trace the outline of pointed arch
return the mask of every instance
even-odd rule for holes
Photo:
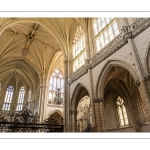
[[[103,98],[104,90],[104,84],[109,73],[113,66],[119,66],[123,68],[124,68],[130,72],[133,77],[133,78],[135,82],[138,81],[138,77],[136,73],[132,67],[131,69],[131,66],[126,62],[119,60],[108,60],[103,67],[104,68],[102,68],[97,81],[96,88],[95,87],[96,91],[96,97]]]
[[[90,98],[90,95],[87,87],[82,83],[78,83],[75,89],[74,90],[71,100],[71,108],[70,106],[71,110],[76,110],[77,106],[77,105],[79,101],[83,96],[88,95]]]

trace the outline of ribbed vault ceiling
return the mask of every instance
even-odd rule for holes
[[[74,19],[69,18],[67,19],[55,19],[55,23],[54,24],[54,19],[48,19],[51,24],[51,26],[49,26],[49,31],[40,24],[34,22],[24,22],[16,23],[10,26],[4,30],[0,37],[0,81],[5,80],[9,80],[14,79],[14,75],[16,78],[16,74],[20,79],[20,80],[25,81],[32,87],[36,84],[36,80],[39,79],[41,74],[43,74],[47,75],[49,73],[53,73],[49,70],[52,69],[52,70],[56,67],[61,67],[62,72],[63,70],[63,65],[59,66],[58,63],[62,63],[63,59],[63,57],[62,52],[60,55],[61,48],[60,43],[62,42],[62,46],[66,41],[67,44],[67,38],[62,38],[65,37],[69,37],[70,31],[72,27],[76,23],[73,23],[77,21]],[[55,34],[56,37],[62,37],[60,38],[65,40],[63,41],[59,41],[53,36]],[[49,32],[51,30],[53,33],[53,35]],[[55,31],[54,29],[55,26]],[[56,55],[58,54],[59,56]]]

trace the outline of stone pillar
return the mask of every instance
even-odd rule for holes
[[[70,106],[69,95],[69,91],[68,76],[68,70],[69,72],[68,67],[69,69],[68,65],[69,61],[68,60],[64,60],[64,132],[69,132],[70,131],[69,127],[70,121],[70,116],[69,111],[70,107],[68,106]]]
[[[128,26],[124,26],[122,30],[124,34],[124,38],[127,38],[129,44],[131,48],[131,56],[132,54],[134,64],[132,65],[135,65],[135,69],[136,69],[139,80],[138,82],[137,80],[135,84],[138,84],[139,88],[139,91],[141,95],[142,99],[146,109],[145,113],[148,118],[149,126],[150,124],[150,96],[147,85],[146,86],[146,82],[144,76],[144,72],[139,55],[133,38],[132,40],[132,34],[130,30],[130,27]]]
[[[94,99],[94,90],[93,77],[90,61],[92,51],[93,53],[93,49],[95,46],[95,42],[94,44],[92,37],[91,39],[91,34],[92,36],[94,35],[94,31],[92,30],[93,28],[93,20],[91,18],[87,18],[86,23],[87,27],[86,30],[85,38],[86,36],[86,55],[87,53],[86,57],[85,64],[87,68],[88,72],[89,79],[90,81],[90,86],[89,84],[90,90],[90,100],[92,112],[92,127],[95,128],[95,108],[92,100]]]
[[[104,101],[103,100],[98,98],[99,99],[94,99],[94,101],[93,101],[95,106],[95,110],[96,120],[96,132],[106,132],[106,122],[104,108]]]
[[[72,131],[70,132],[76,132],[75,127],[76,129],[76,121],[75,114],[75,110],[70,110],[70,114],[71,116],[70,117],[71,121],[70,119],[71,124],[69,124],[73,127],[71,127]]]
[[[40,86],[40,90],[39,101],[39,108],[40,122],[41,124],[44,120],[44,118],[45,108],[47,100],[47,89],[48,89],[47,85],[47,81],[45,76],[43,76],[42,83]]]

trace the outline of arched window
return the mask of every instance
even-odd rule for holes
[[[6,91],[4,102],[2,110],[9,111],[10,109],[11,104],[14,90],[13,86],[8,86],[7,90]]]
[[[24,87],[21,87],[19,93],[18,101],[16,109],[16,111],[22,111],[24,98],[25,92],[25,91]]]
[[[74,37],[73,46],[73,72],[75,71],[84,64],[86,56],[86,51],[85,38],[85,34],[82,28],[80,27],[78,27],[76,33]]]
[[[50,77],[49,88],[49,92],[48,99],[50,100],[49,103],[50,104],[53,100],[54,102],[54,99],[58,90],[59,90],[59,93],[62,99],[64,96],[63,97],[64,93],[64,79],[61,73],[57,68],[52,74],[51,79]]]
[[[124,101],[119,95],[117,98],[116,105],[117,103],[117,111],[118,115],[119,125],[120,127],[124,126],[129,125],[128,117],[127,114],[125,106]]]
[[[93,26],[94,24],[94,31],[96,40],[97,50],[98,51],[99,51],[112,40],[119,34],[118,26],[116,21],[115,18],[95,18],[94,21]]]

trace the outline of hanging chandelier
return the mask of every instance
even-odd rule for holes
[[[55,93],[54,102],[56,105],[61,105],[63,102],[63,97],[60,95],[62,95],[60,91],[60,89],[59,87]]]

